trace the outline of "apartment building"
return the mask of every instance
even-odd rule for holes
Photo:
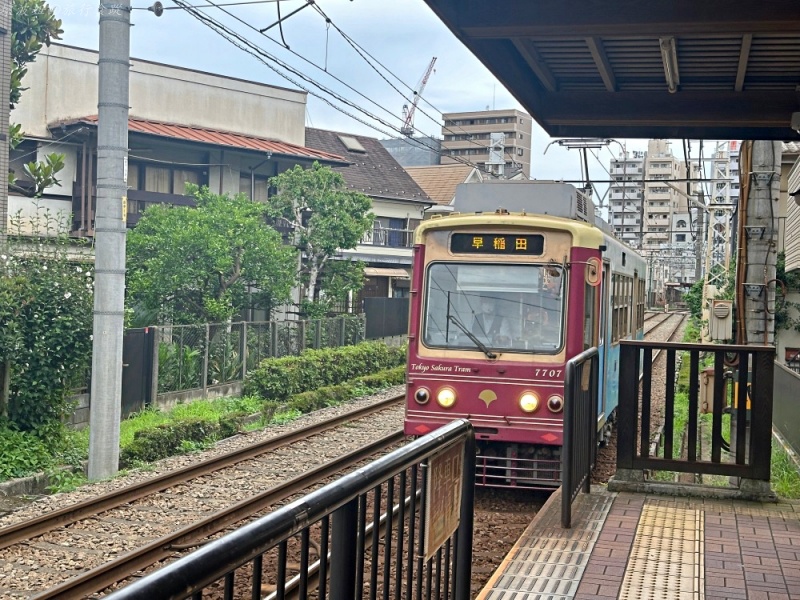
[[[645,151],[624,152],[618,159],[612,159],[610,165],[610,176],[613,181],[610,185],[609,190],[610,223],[614,229],[615,236],[634,248],[640,248],[643,229],[643,214]]]
[[[521,173],[526,179],[530,179],[531,165],[532,119],[527,113],[512,109],[510,110],[493,110],[442,114],[444,124],[442,128],[441,164],[470,163],[489,173],[506,178],[510,178]]]

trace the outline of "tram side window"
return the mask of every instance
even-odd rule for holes
[[[595,313],[596,309],[595,294],[596,288],[587,283],[585,285],[584,313],[583,332],[584,330],[583,341],[583,350],[589,349],[595,345]]]
[[[645,301],[645,284],[644,280],[639,280],[638,282],[637,301],[638,299],[637,310],[637,322],[636,331],[642,330],[644,323]]]
[[[618,330],[619,315],[618,300],[618,275],[612,273],[611,290],[611,306],[612,324],[611,331],[612,343],[616,343],[619,339]]]

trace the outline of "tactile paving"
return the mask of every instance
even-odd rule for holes
[[[567,600],[574,597],[598,537],[613,502],[614,495],[607,492],[589,494],[580,494],[573,504],[572,529],[561,529],[560,511],[553,510],[541,515],[536,528],[530,528],[523,534],[494,579],[481,595],[481,600]]]
[[[703,583],[704,519],[702,510],[680,508],[668,505],[647,503],[643,508],[619,596],[619,600],[699,600],[704,598]]]

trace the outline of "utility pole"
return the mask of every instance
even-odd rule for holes
[[[752,169],[749,175],[749,192],[746,209],[742,215],[743,223],[743,234],[738,242],[745,246],[745,267],[742,273],[745,280],[736,283],[743,287],[744,309],[743,317],[746,334],[745,344],[774,344],[774,293],[769,292],[769,284],[775,279],[777,255],[778,213],[780,185],[781,141],[753,141],[752,146]]]
[[[698,205],[697,212],[697,228],[695,240],[695,281],[700,281],[702,277],[703,258],[702,257],[703,251],[705,211],[705,205],[704,194],[701,186],[697,194]]]
[[[97,200],[95,223],[95,277],[93,343],[90,416],[90,436],[88,474],[90,481],[106,478],[117,474],[119,457],[119,432],[121,412],[122,352],[124,316],[125,262],[126,234],[130,39],[130,0],[117,0],[105,3],[101,0],[99,22],[99,54]]]

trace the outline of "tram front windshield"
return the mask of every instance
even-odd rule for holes
[[[426,278],[426,292],[422,328],[424,345],[428,347],[473,350],[501,350],[505,352],[536,353],[554,353],[562,347],[563,337],[564,275],[561,266],[524,264],[502,265],[483,263],[434,263],[428,266]]]

